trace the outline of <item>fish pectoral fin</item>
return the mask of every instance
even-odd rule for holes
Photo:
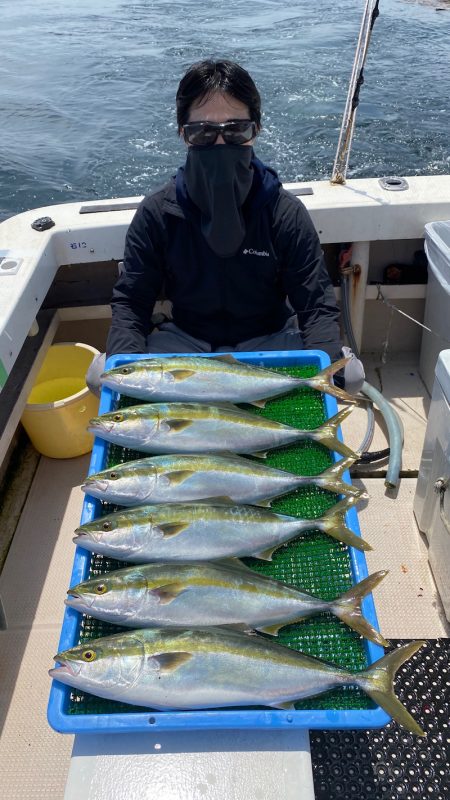
[[[268,704],[270,707],[283,710],[295,710],[295,706],[293,702],[294,701],[287,701],[283,703],[274,703]]]
[[[286,623],[276,623],[276,624],[259,627],[256,628],[256,630],[262,633],[265,633],[269,635],[276,636],[278,635],[279,631]]]
[[[160,424],[160,428],[167,432],[174,433],[180,432],[185,429],[192,425],[192,420],[182,419],[164,419]]]
[[[172,652],[170,653],[162,653],[150,657],[152,661],[157,661],[161,674],[170,674],[192,658],[192,654],[187,652]]]
[[[182,381],[196,374],[196,370],[184,369],[172,369],[168,371],[173,377],[177,381]]]
[[[260,552],[252,554],[254,558],[267,561],[272,561],[273,554],[279,545],[274,546],[276,547],[272,547]]]
[[[195,472],[192,470],[182,470],[166,473],[165,477],[171,485],[176,485],[180,484],[185,480],[192,476]]]
[[[156,587],[151,590],[151,594],[158,597],[160,604],[164,605],[169,603],[176,599],[180,594],[186,590],[186,587],[179,583],[174,582],[170,584],[162,585],[160,587]]]
[[[267,401],[268,400],[255,400],[251,401],[245,401],[250,405],[255,406],[259,408],[265,408]]]
[[[162,532],[163,538],[169,538],[177,535],[187,528],[189,527],[189,523],[163,523],[158,525],[158,530]]]

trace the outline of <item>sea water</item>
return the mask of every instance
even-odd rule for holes
[[[263,99],[263,129],[255,145],[257,155],[276,169],[282,181],[328,179],[331,174],[365,0],[234,0],[212,3],[207,0],[65,0],[0,0],[0,220],[24,210],[62,202],[142,195],[162,184],[185,159],[185,146],[176,133],[175,98],[178,83],[188,66],[199,59],[224,57],[239,61],[253,76]],[[348,174],[352,177],[449,173],[450,85],[448,46],[450,39],[450,0],[380,0],[380,15],[374,27],[367,59]]]

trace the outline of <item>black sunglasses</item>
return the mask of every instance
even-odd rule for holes
[[[185,141],[192,145],[211,145],[215,143],[219,135],[221,134],[226,144],[233,144],[237,145],[247,143],[257,135],[256,122],[249,120],[236,120],[223,123],[201,122],[186,123],[183,127],[183,133]]]

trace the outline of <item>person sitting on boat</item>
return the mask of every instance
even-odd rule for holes
[[[210,352],[318,349],[327,352],[333,362],[343,355],[351,355],[340,384],[356,395],[365,379],[363,366],[349,348],[343,348],[339,328],[339,312],[316,230],[302,202],[284,189],[275,171],[261,162],[254,154],[253,145],[261,127],[261,98],[249,73],[235,62],[206,60],[191,66],[181,80],[176,97],[178,131],[187,144],[186,162],[169,182],[143,199],[128,229],[122,271],[112,294],[112,321],[105,353],[195,353]],[[163,294],[172,304],[172,320],[154,326],[151,320],[154,304]],[[102,354],[93,364],[87,376],[88,385],[97,393],[106,355]]]

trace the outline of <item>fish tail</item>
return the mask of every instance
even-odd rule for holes
[[[315,430],[310,432],[311,438],[332,450],[337,452],[343,456],[357,460],[360,456],[337,438],[337,431],[340,425],[353,410],[350,408],[344,408],[331,418],[327,420]]]
[[[369,551],[373,549],[370,544],[352,531],[345,523],[345,516],[350,507],[356,504],[358,498],[354,496],[345,497],[345,498],[329,509],[320,521],[320,529],[329,536],[349,546],[361,551]]]
[[[330,610],[340,619],[351,628],[366,638],[385,647],[389,644],[379,632],[362,616],[361,605],[363,598],[375,588],[388,573],[384,570],[377,572],[355,585],[349,590],[336,600],[330,603]]]
[[[419,640],[400,647],[382,658],[366,670],[353,676],[354,682],[361,688],[397,722],[410,732],[419,736],[427,735],[395,695],[393,684],[395,675],[399,668],[427,642]]]
[[[319,485],[328,490],[335,493],[351,496],[357,499],[362,498],[368,498],[368,493],[356,487],[341,480],[342,474],[353,465],[356,459],[353,455],[352,457],[347,457],[335,462],[318,476],[318,481]]]
[[[302,379],[302,384],[335,397],[338,399],[348,403],[355,403],[356,399],[345,391],[334,384],[332,380],[336,372],[344,368],[351,359],[351,357],[347,357],[338,360],[324,369],[316,375],[310,378]]]
[[[338,478],[342,477],[343,473],[353,465],[357,459],[357,457],[345,457],[339,461],[335,462],[322,473],[322,476],[328,475],[332,476],[336,476]]]
[[[363,490],[361,490],[354,486],[346,483],[337,479],[329,480],[328,484],[325,480],[322,484],[325,488],[338,494],[341,494],[345,496],[352,497],[358,500],[362,498],[368,499],[369,495]]]

